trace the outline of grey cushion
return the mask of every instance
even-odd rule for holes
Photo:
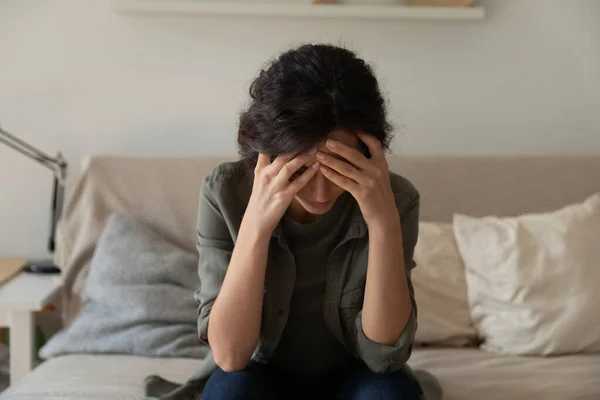
[[[199,284],[197,272],[197,255],[180,249],[142,223],[124,215],[113,214],[109,219],[99,241],[91,263],[90,273],[85,287],[83,308],[68,328],[55,335],[40,351],[40,357],[48,358],[67,353],[121,353],[148,356],[194,357],[200,358],[206,355],[207,349],[199,340],[196,324],[197,305],[193,295]]]

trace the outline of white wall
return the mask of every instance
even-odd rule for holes
[[[320,41],[344,43],[373,63],[392,104],[392,119],[403,127],[394,147],[396,153],[474,154],[503,153],[600,153],[600,2],[595,0],[497,0],[484,2],[489,14],[485,22],[346,21],[337,20],[174,17],[133,17],[112,13],[108,0],[1,0],[0,5],[0,121],[4,128],[50,152],[62,148],[75,170],[82,156],[92,153],[131,154],[180,154],[235,153],[236,116],[246,100],[247,85],[265,60],[294,43]],[[45,256],[51,176],[43,168],[0,146],[0,256]]]

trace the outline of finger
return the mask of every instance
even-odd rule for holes
[[[325,166],[335,171],[341,175],[351,179],[356,182],[360,184],[365,184],[367,180],[365,174],[349,163],[338,159],[328,154],[321,152],[317,152],[317,159]]]
[[[281,154],[276,157],[270,164],[268,168],[269,168],[274,175],[277,175],[285,164],[295,157],[293,156],[295,155],[286,153],[287,154]]]
[[[294,195],[300,191],[314,176],[318,171],[321,164],[317,161],[316,161],[299,176],[290,183],[284,191],[289,195]]]
[[[381,142],[377,139],[374,136],[362,133],[359,133],[358,136],[368,147],[372,157],[379,158],[385,158],[385,154],[382,147]]]
[[[320,171],[325,177],[338,186],[352,194],[356,193],[359,187],[358,183],[347,177],[342,175],[328,167],[321,165]]]
[[[315,159],[315,152],[306,152],[300,154],[291,160],[286,163],[281,169],[278,175],[278,180],[283,183],[287,183],[293,175],[297,172],[303,167],[311,164]]]
[[[266,154],[262,153],[259,153],[258,156],[256,167],[259,169],[263,168],[269,165],[270,163],[270,156]]]
[[[357,167],[361,169],[367,169],[371,168],[371,164],[369,161],[359,150],[349,146],[339,141],[333,139],[329,139],[326,141],[326,145],[332,152],[341,156]]]

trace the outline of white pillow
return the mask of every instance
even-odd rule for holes
[[[451,224],[445,224],[422,222],[419,228],[419,237],[414,256],[417,266],[412,272],[412,277],[418,309],[418,328],[416,334],[415,342],[419,344],[436,344],[456,346],[463,346],[477,341],[476,332],[471,324],[467,299],[464,267],[455,242]]]
[[[484,339],[484,349],[518,355],[554,355],[570,353],[600,351],[600,222],[600,194],[596,194],[580,204],[571,205],[554,212],[527,215],[511,218],[454,216],[454,230],[459,249],[466,268],[468,295],[472,319],[479,333]]]

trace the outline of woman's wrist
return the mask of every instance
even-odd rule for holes
[[[384,237],[396,234],[401,234],[401,224],[399,216],[396,214],[393,216],[389,216],[385,218],[372,221],[366,221],[368,228],[370,236],[380,236]]]
[[[259,242],[267,238],[270,238],[275,228],[267,224],[259,217],[254,215],[247,210],[242,220],[239,233],[240,237],[241,235],[248,236],[252,241]]]

